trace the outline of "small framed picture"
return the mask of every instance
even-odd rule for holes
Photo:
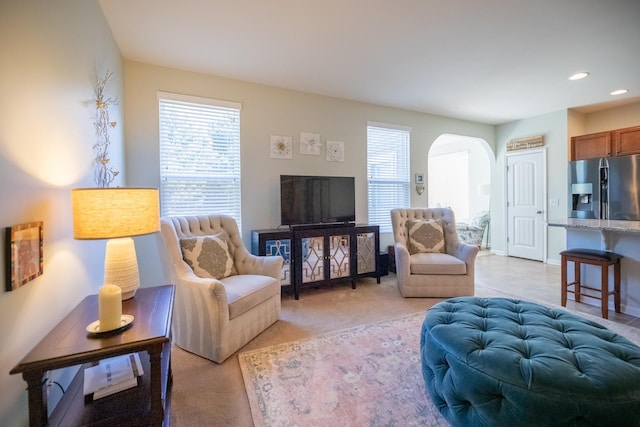
[[[276,159],[292,159],[292,137],[288,136],[284,136],[272,135],[270,139],[270,157]]]
[[[39,276],[43,274],[43,221],[35,222],[17,225],[6,228],[6,249],[7,266],[6,270],[7,274],[6,287],[7,291],[15,290]]]
[[[416,173],[415,176],[415,183],[418,184],[424,184],[424,174],[422,173]]]
[[[300,132],[300,153],[307,155],[320,155],[320,149],[321,145],[320,139],[320,135],[318,134],[307,132]]]
[[[344,162],[344,142],[340,141],[327,141],[326,148],[326,161],[333,162]]]

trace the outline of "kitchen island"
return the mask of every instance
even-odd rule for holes
[[[562,227],[566,229],[566,249],[582,248],[610,251],[615,252],[623,256],[621,282],[621,311],[640,318],[640,221],[606,220],[566,218],[555,220],[548,220],[548,226]],[[590,266],[583,266],[582,274],[587,283],[600,283],[599,270]],[[611,277],[609,283],[613,283]]]

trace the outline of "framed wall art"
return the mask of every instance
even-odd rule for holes
[[[307,132],[300,132],[300,153],[307,155],[319,155],[320,153],[321,142],[320,141],[320,135],[318,134]]]
[[[335,162],[344,162],[344,142],[340,141],[327,141],[326,156],[326,161]]]
[[[270,141],[270,148],[271,158],[282,159],[292,159],[292,137],[272,135]]]
[[[43,274],[43,222],[39,221],[12,226],[6,228],[6,290],[9,291],[15,290],[33,280],[37,277]]]

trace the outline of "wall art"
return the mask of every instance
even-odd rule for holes
[[[344,162],[344,142],[338,141],[327,141],[326,154],[326,161],[337,162]]]
[[[510,140],[507,144],[506,151],[512,151],[540,147],[545,145],[543,135],[538,135],[534,136],[515,139]]]
[[[6,256],[7,260],[6,269],[6,291],[12,291],[24,285],[39,276],[43,274],[43,222],[39,221],[7,227],[6,230]]]
[[[271,158],[284,159],[292,159],[292,137],[271,135]]]
[[[109,165],[110,159],[108,151],[110,146],[110,139],[109,130],[116,127],[117,122],[111,120],[109,114],[109,107],[115,105],[119,105],[119,99],[105,96],[105,89],[113,73],[108,70],[103,78],[97,77],[95,90],[96,98],[95,102],[96,108],[96,118],[94,125],[96,132],[97,140],[93,147],[95,154],[95,180],[97,188],[108,188],[119,173]]]
[[[300,153],[308,155],[320,155],[320,149],[322,145],[320,139],[320,135],[315,133],[301,132],[300,135]]]

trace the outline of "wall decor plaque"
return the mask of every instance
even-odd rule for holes
[[[506,151],[514,151],[518,150],[534,148],[544,146],[544,137],[541,135],[533,136],[515,139],[510,140],[507,144]]]
[[[7,260],[6,269],[6,290],[9,291],[15,290],[43,274],[43,222],[39,221],[12,226],[6,228],[6,256]]]

